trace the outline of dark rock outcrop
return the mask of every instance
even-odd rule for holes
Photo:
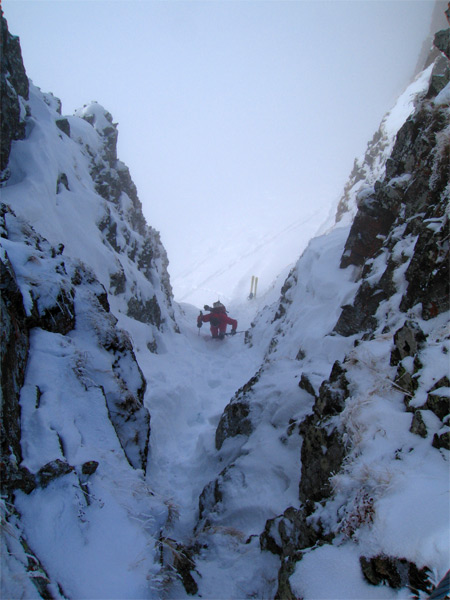
[[[450,172],[450,149],[446,132],[449,120],[449,110],[448,106],[433,103],[433,99],[440,90],[434,89],[428,99],[423,101],[399,131],[392,153],[386,164],[385,179],[376,183],[373,192],[365,197],[360,204],[341,259],[341,268],[351,265],[364,268],[361,274],[362,282],[352,305],[345,306],[335,328],[336,333],[346,336],[365,331],[373,331],[377,325],[376,313],[381,302],[392,296],[393,290],[391,283],[396,270],[409,260],[405,276],[408,286],[400,304],[400,309],[405,312],[421,303],[423,318],[429,319],[449,309],[449,222],[445,207],[447,203],[447,189]],[[410,255],[387,260],[385,268],[376,277],[372,271],[372,263],[385,253],[387,257],[393,257],[400,230],[404,236],[418,236]],[[450,73],[449,61],[444,58],[446,76]]]
[[[404,587],[408,587],[416,594],[420,591],[428,593],[431,591],[431,584],[429,580],[429,570],[426,566],[419,570],[417,566],[403,558],[399,558],[383,556],[376,556],[371,558],[363,557],[360,558],[361,570],[366,580],[373,585],[388,584],[391,588],[398,589]]]
[[[55,122],[57,126],[63,133],[69,137],[70,137],[70,124],[67,118],[60,118],[55,121]]]
[[[293,571],[296,563],[303,557],[304,550],[313,546],[320,540],[324,541],[323,532],[316,529],[307,523],[307,516],[303,509],[296,509],[290,506],[283,514],[267,521],[264,531],[260,537],[260,546],[263,551],[268,551],[280,556],[281,566],[278,575],[278,587],[275,598],[281,599],[295,599],[289,583],[289,578]]]
[[[434,40],[434,44],[436,48],[438,48],[441,52],[445,54],[448,59],[450,59],[450,29],[445,29],[447,30],[442,30],[436,33]]]
[[[0,83],[1,91],[1,109],[0,144],[0,172],[7,167],[12,141],[22,139],[25,135],[25,127],[24,118],[25,108],[22,100],[28,100],[29,92],[29,84],[23,63],[20,45],[18,37],[10,35],[7,25],[0,7],[1,14],[0,18],[1,24],[0,34],[1,38],[1,79]]]
[[[448,184],[450,180],[450,155],[449,138],[450,108],[447,100],[435,100],[449,80],[449,61],[442,56],[436,60],[428,89],[417,101],[415,111],[399,131],[383,174],[377,161],[383,150],[381,135],[373,140],[373,157],[368,150],[365,165],[356,164],[337,219],[347,210],[351,195],[356,195],[359,184],[358,208],[341,260],[341,268],[353,267],[352,273],[359,286],[352,303],[344,306],[333,332],[343,336],[355,336],[355,350],[341,363],[335,363],[329,379],[323,382],[318,392],[311,385],[307,373],[301,375],[300,387],[316,398],[313,411],[299,426],[302,442],[301,452],[300,509],[289,508],[284,514],[269,520],[260,538],[261,548],[280,556],[277,598],[295,598],[290,581],[296,562],[302,559],[305,549],[331,541],[335,533],[353,538],[359,528],[372,526],[376,517],[376,502],[372,493],[360,487],[348,503],[348,516],[334,528],[327,525],[321,531],[321,515],[332,513],[348,492],[339,486],[349,475],[348,461],[356,460],[352,445],[352,432],[346,430],[347,415],[340,421],[340,415],[357,392],[369,399],[371,392],[351,378],[360,345],[362,356],[371,340],[392,340],[390,365],[397,368],[394,379],[385,381],[375,362],[369,368],[373,374],[375,387],[389,384],[393,390],[403,392],[406,411],[412,412],[410,431],[423,439],[417,442],[431,445],[445,454],[450,445],[448,377],[436,369],[433,373],[433,387],[425,374],[426,354],[432,330],[419,325],[420,319],[431,320],[449,310],[449,259]],[[401,557],[363,557],[360,562],[364,578],[374,585],[386,584],[394,588],[408,587],[413,591],[430,592],[427,568],[421,569]],[[273,309],[274,320],[289,314],[289,303],[283,297],[279,306]],[[432,345],[441,345],[442,352],[448,352],[448,337],[443,333]],[[364,180],[378,171],[379,181]],[[332,489],[331,478],[337,473],[336,486]],[[281,325],[277,332],[278,340],[284,335]],[[445,54],[446,48],[441,40],[438,45]],[[440,430],[436,417],[443,421]],[[438,40],[448,39],[445,33]]]
[[[19,401],[20,391],[24,381],[29,349],[29,336],[26,324],[27,319],[21,294],[11,264],[2,260],[0,264],[1,271],[0,320],[2,333],[0,339],[1,381],[2,402],[0,427],[1,435],[1,460],[2,470],[1,479],[2,483],[7,481],[9,475],[8,471],[21,463],[22,457],[20,442],[20,406]]]
[[[390,364],[396,366],[406,357],[412,357],[416,355],[424,345],[426,337],[417,322],[408,320],[400,329],[396,331],[393,338],[394,344],[394,348],[391,353]]]
[[[131,298],[128,303],[128,308],[127,315],[143,323],[149,323],[156,326],[159,330],[161,326],[162,322],[161,310],[155,295],[151,299],[145,300],[135,296]]]
[[[340,469],[345,453],[345,448],[341,432],[334,426],[330,426],[329,419],[342,411],[345,406],[345,401],[349,394],[345,369],[336,361],[328,380],[323,382],[313,408],[313,414],[307,417],[300,425],[300,432],[303,437],[301,453],[301,462],[302,466],[299,493],[300,500],[308,507],[312,503],[322,501],[330,495],[331,491],[329,480],[332,474]]]
[[[250,414],[251,410],[250,401],[254,385],[259,381],[260,371],[243,386],[237,391],[234,397],[226,407],[219,422],[216,432],[215,441],[216,449],[220,450],[225,440],[230,437],[234,437],[240,435],[249,436],[253,430],[253,427]]]
[[[158,329],[163,329],[168,320],[163,315],[168,313],[173,327],[177,331],[172,308],[173,295],[167,268],[169,263],[166,252],[161,242],[160,234],[146,223],[136,188],[126,165],[117,159],[117,147],[118,131],[111,114],[95,102],[77,112],[77,115],[92,125],[100,137],[102,144],[101,151],[94,154],[88,146],[86,150],[91,159],[91,174],[97,192],[105,201],[103,217],[98,221],[98,227],[104,236],[105,241],[117,255],[118,271],[111,276],[109,291],[116,296],[127,292],[127,315],[142,322],[152,324]],[[147,296],[142,290],[130,296],[131,290],[141,287],[135,281],[129,281],[126,287],[123,274],[128,259],[135,263],[139,271],[156,290],[161,290],[162,294]]]
[[[42,488],[46,487],[53,481],[58,478],[68,474],[74,471],[74,467],[70,465],[66,462],[59,459],[46,464],[38,471],[37,476],[37,480]]]
[[[365,264],[367,260],[374,257],[383,245],[383,240],[389,232],[399,209],[398,196],[391,197],[382,186],[378,185],[372,195],[367,197],[359,205],[341,260],[341,268],[345,268],[350,265],[361,266]]]
[[[427,400],[423,408],[430,410],[443,422],[450,412],[450,396],[448,392],[450,391],[450,383],[448,377],[445,376],[435,384],[428,393]]]
[[[450,431],[448,430],[438,433],[434,435],[432,444],[434,448],[441,449],[450,450]]]

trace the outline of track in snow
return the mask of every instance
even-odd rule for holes
[[[244,335],[228,336],[222,341],[206,339],[209,328],[206,324],[199,334],[196,326],[197,308],[184,304],[177,318],[182,334],[172,337],[166,354],[153,355],[146,363],[140,362],[148,382],[146,402],[151,414],[151,428],[148,479],[151,488],[165,498],[170,498],[181,515],[171,534],[180,541],[191,534],[196,522],[199,496],[206,484],[217,476],[223,467],[215,447],[215,431],[223,411],[237,390],[255,374],[261,363],[260,353],[244,344]],[[253,305],[245,305],[239,309],[230,310],[230,315],[238,319],[239,329],[248,328],[253,311]]]

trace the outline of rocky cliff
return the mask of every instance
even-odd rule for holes
[[[2,124],[2,201],[13,208],[17,216],[32,221],[35,231],[56,246],[63,243],[65,256],[75,256],[93,269],[109,295],[113,311],[137,320],[150,326],[149,347],[157,349],[159,332],[176,329],[172,306],[172,292],[167,270],[168,260],[158,232],[148,226],[142,213],[142,206],[128,169],[117,157],[118,128],[109,112],[95,102],[79,110],[75,116],[61,116],[61,102],[50,94],[44,94],[27,80],[22,62],[18,39],[8,33],[6,21],[2,18],[2,100],[4,104]]]
[[[76,574],[67,580],[67,558],[56,540],[67,538],[62,547],[71,548],[69,555],[82,557],[85,544],[105,537],[94,529],[112,530],[140,518],[141,507],[120,497],[124,479],[155,516],[156,527],[129,532],[138,548],[155,543],[160,525],[168,515],[165,504],[153,498],[145,483],[150,432],[150,412],[143,402],[147,384],[135,355],[135,343],[122,327],[135,322],[146,354],[164,351],[163,336],[176,333],[167,257],[158,233],[146,224],[139,199],[127,167],[116,157],[117,129],[110,114],[94,102],[71,117],[61,116],[61,103],[50,94],[44,94],[27,79],[17,38],[11,35],[1,15],[1,106],[2,110],[0,242],[1,250],[1,448],[2,578],[2,595],[10,597],[73,597]],[[112,540],[101,553],[126,552],[127,543],[121,534],[121,545]],[[151,552],[144,561],[150,571],[155,568]],[[107,569],[107,559],[97,564],[96,570]],[[105,511],[102,498],[111,494]],[[83,570],[92,568],[85,556]],[[92,517],[98,509],[100,518]]]

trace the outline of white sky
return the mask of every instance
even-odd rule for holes
[[[215,237],[281,226],[334,204],[357,156],[361,155],[380,122],[412,76],[423,41],[428,33],[434,3],[430,0],[271,0],[198,1],[108,0],[2,0],[11,33],[20,36],[27,75],[45,92],[50,91],[63,101],[63,114],[69,114],[94,99],[104,105],[119,125],[119,158],[129,166],[149,223],[159,230],[169,255],[172,274],[185,270]]]

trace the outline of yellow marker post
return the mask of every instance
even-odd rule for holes
[[[251,279],[251,285],[250,290],[249,299],[251,299],[256,296],[257,286],[258,281],[258,277],[257,277],[253,275]]]

